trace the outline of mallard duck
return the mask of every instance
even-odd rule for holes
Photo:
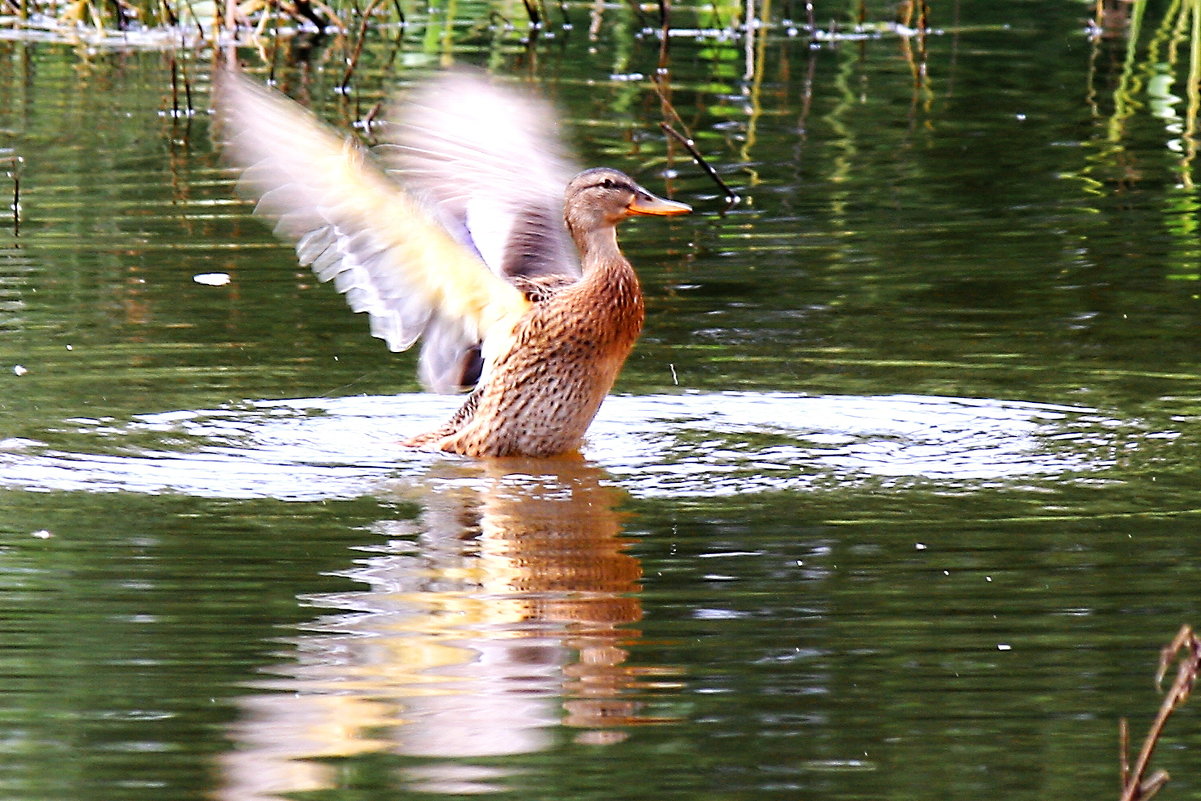
[[[575,173],[553,134],[553,115],[541,101],[498,87],[475,73],[450,71],[429,82],[393,108],[381,136],[387,143],[369,152],[324,125],[299,105],[234,73],[219,78],[215,100],[228,155],[244,172],[240,186],[259,201],[255,211],[276,220],[275,232],[295,244],[300,262],[344,293],[352,310],[369,314],[372,333],[399,352],[423,338],[418,375],[429,390],[444,392],[471,390],[462,408],[441,428],[407,439],[406,445],[476,457],[549,456],[575,452],[641,331],[645,308],[637,276],[617,245],[616,224],[631,215],[677,215],[692,211],[687,205],[657,197],[616,169],[597,168]]]

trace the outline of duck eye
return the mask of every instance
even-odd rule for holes
[[[617,188],[616,183],[611,179],[605,179],[601,184],[602,187],[609,190]]]

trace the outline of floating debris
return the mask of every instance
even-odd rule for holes
[[[193,275],[193,281],[199,284],[209,286],[223,286],[231,283],[231,277],[228,273],[220,272],[215,272],[211,273],[204,273]]]

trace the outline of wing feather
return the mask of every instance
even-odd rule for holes
[[[581,276],[578,254],[563,221],[563,192],[578,168],[565,153],[557,137],[556,117],[545,103],[524,93],[499,87],[474,70],[455,69],[430,80],[392,108],[384,134],[387,144],[376,148],[392,175],[428,202],[448,232],[466,248],[477,254],[494,273],[511,281],[522,278],[553,275],[572,280]],[[470,384],[479,372],[480,342],[436,318],[430,322],[422,349],[419,371],[424,384],[443,390]]]
[[[578,170],[558,141],[556,117],[543,101],[518,91],[497,86],[475,71],[459,69],[445,72],[421,86],[393,108],[384,135],[389,144],[379,149],[392,173],[432,203],[450,231],[479,253],[495,273],[508,277],[544,275],[581,276],[577,253],[563,222],[563,189]]]
[[[332,281],[354,311],[370,314],[372,334],[385,340],[392,351],[407,350],[420,335],[436,328],[440,339],[452,332],[460,339],[487,343],[486,350],[494,351],[531,304],[519,290],[488,270],[476,253],[456,240],[425,207],[373,165],[362,148],[334,133],[299,105],[234,73],[221,76],[215,98],[229,156],[244,170],[239,189],[258,199],[256,213],[275,219],[275,233],[295,244],[300,263],[310,266],[321,281]]]

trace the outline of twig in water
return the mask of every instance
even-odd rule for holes
[[[20,180],[22,167],[24,162],[21,156],[14,154],[3,158],[10,165],[9,174],[13,183],[12,202],[11,206],[12,214],[12,228],[14,236],[20,236]]]
[[[200,15],[198,15],[192,5],[191,0],[180,0],[186,8],[188,14],[195,25],[198,38],[203,39],[207,38],[205,32],[204,28],[200,21]],[[184,32],[180,30],[181,47],[184,46]],[[179,19],[177,13],[175,18]],[[216,36],[216,31],[213,35]]]
[[[177,74],[177,61],[173,52],[170,57],[172,98],[172,117],[177,119],[179,115],[178,81]]]
[[[194,108],[192,96],[190,79],[186,67],[181,64],[180,69],[183,78],[186,109],[190,119],[194,114]]]
[[[668,68],[668,54],[670,43],[670,0],[658,0],[660,19],[660,48],[658,65],[660,74],[665,73]]]
[[[370,137],[374,123],[383,108],[383,101],[377,101],[362,119],[362,125],[365,135]]]
[[[321,16],[313,7],[308,0],[294,0],[294,16],[298,16],[308,21],[319,31],[323,31],[328,26],[329,21]]]
[[[129,6],[121,0],[112,0],[113,13],[116,23],[118,31],[128,31],[130,20],[129,12],[132,11],[136,18],[136,10]]]
[[[741,200],[740,196],[732,190],[708,163],[696,148],[692,139],[679,133],[668,122],[664,121],[660,123],[661,129],[682,144],[700,167],[716,182],[726,198],[729,206],[737,205]],[[665,112],[671,115],[680,126],[687,130],[687,126],[665,93],[661,82],[663,78],[662,74],[652,84],[660,100]]]
[[[652,80],[652,85],[656,92],[660,100],[663,110],[682,127],[687,130],[688,126],[683,120],[668,97],[664,89],[665,80],[666,78],[665,74],[661,73]]]
[[[174,28],[179,26],[179,21],[178,16],[167,0],[162,0],[159,4],[159,14],[161,19],[170,27]]]
[[[194,114],[190,83],[186,69],[182,62],[178,60],[173,52],[170,57],[172,97],[172,114],[175,119],[184,116],[191,118]],[[184,108],[181,113],[179,98],[179,84],[182,77],[184,100]]]
[[[361,23],[351,57],[348,59],[347,68],[339,85],[340,93],[346,94],[348,87],[361,55],[371,16],[378,7],[385,0],[372,0],[363,13]]]
[[[666,122],[660,122],[660,127],[668,134],[681,143],[697,163],[720,188],[731,206],[735,205],[741,201],[740,196],[731,189],[699,152],[696,148],[693,140],[681,134]]]
[[[528,16],[531,28],[537,29],[541,27],[541,16],[537,6],[536,0],[522,0]]]
[[[1159,770],[1144,779],[1152,755],[1168,718],[1188,698],[1201,670],[1201,641],[1188,624],[1182,626],[1174,639],[1162,652],[1156,679],[1160,684],[1170,664],[1179,655],[1177,675],[1173,684],[1166,694],[1132,769],[1128,760],[1128,727],[1125,718],[1120,722],[1119,733],[1121,751],[1120,755],[1121,801],[1148,801],[1170,778],[1166,771]]]

